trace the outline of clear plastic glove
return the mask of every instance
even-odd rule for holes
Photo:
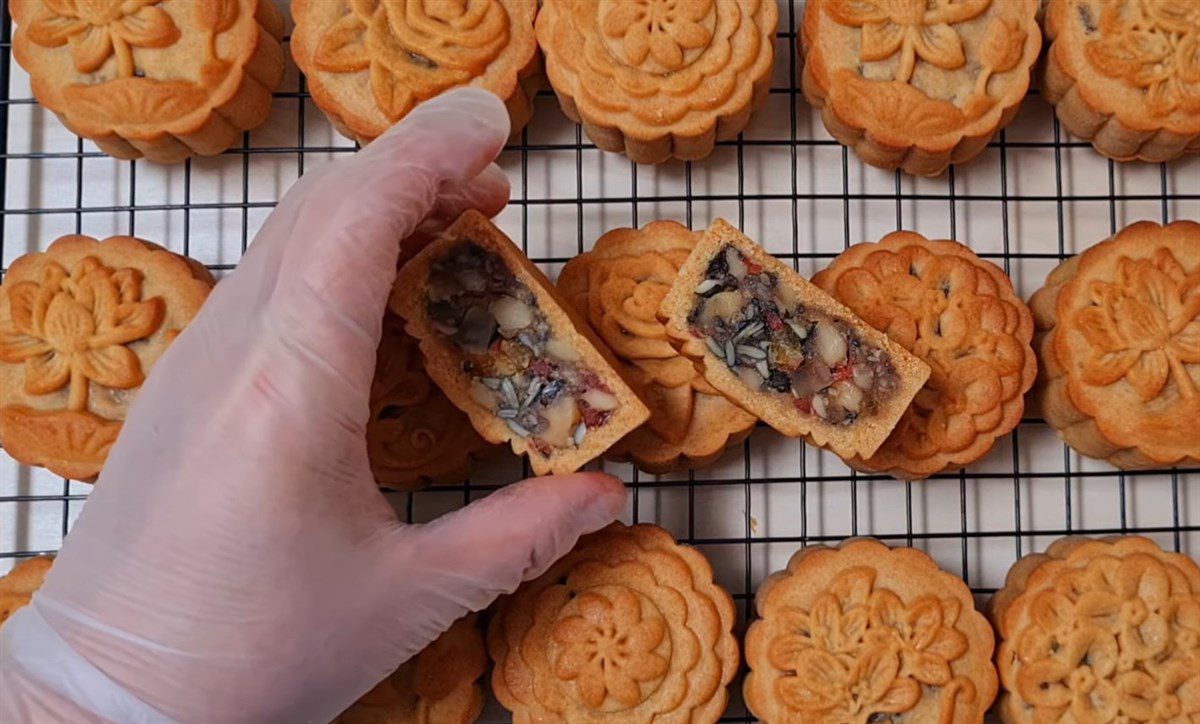
[[[45,585],[30,607],[74,650],[117,685],[165,716],[181,721],[328,721],[467,611],[480,610],[566,553],[581,534],[601,528],[624,511],[625,493],[618,480],[588,473],[519,483],[428,525],[403,525],[377,490],[369,470],[364,435],[376,347],[398,256],[398,242],[430,217],[452,217],[469,206],[494,214],[506,204],[510,187],[494,161],[510,132],[503,104],[485,92],[465,89],[428,103],[363,151],[302,178],[281,201],[234,273],[218,285],[203,310],[155,367]],[[0,663],[0,721],[22,721],[43,716],[79,717],[83,710],[37,678],[10,652]],[[6,628],[24,625],[19,611]]]

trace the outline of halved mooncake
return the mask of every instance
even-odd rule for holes
[[[718,218],[689,257],[659,310],[682,353],[696,360],[709,384],[787,436],[802,437],[845,458],[870,457],[884,442],[930,374],[929,366],[875,329],[726,222]]]
[[[535,474],[574,472],[648,419],[649,410],[615,370],[615,360],[542,273],[487,217],[470,210],[401,269],[391,298],[391,309],[406,320],[407,332],[417,338],[426,360],[426,371],[456,406],[465,411],[480,434],[492,443],[510,442],[515,452],[528,455]]]

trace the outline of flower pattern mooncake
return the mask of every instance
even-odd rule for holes
[[[293,0],[291,10],[296,26],[290,42],[293,57],[305,76],[314,101],[342,134],[365,145],[407,115],[417,105],[455,87],[468,86],[486,89],[506,102],[514,135],[527,123],[533,111],[532,98],[541,82],[541,63],[533,27],[538,0]]]
[[[572,551],[500,603],[488,629],[488,648],[494,662],[492,686],[498,701],[512,712],[515,721],[607,722],[629,724],[676,721],[710,724],[718,721],[728,704],[728,687],[739,666],[738,643],[732,631],[736,614],[732,598],[713,581],[711,565],[697,550],[677,543],[664,529],[651,525],[626,526],[617,523],[581,539]]]
[[[16,25],[12,55],[29,74],[34,96],[74,133],[94,141],[106,154],[123,159],[147,158],[164,163],[180,162],[193,155],[216,155],[241,141],[244,132],[265,123],[284,73],[283,18],[272,0],[12,0],[9,7]]]
[[[1055,541],[1044,554],[1025,555],[1009,572],[1005,585],[990,602],[1000,639],[998,666],[1005,691],[997,708],[1004,724],[1034,724],[1051,721],[1186,724],[1200,720],[1200,567],[1185,555],[1165,551],[1149,539],[1136,536],[1116,536],[1103,539],[1072,537]]]
[[[891,721],[937,724],[980,724],[997,691],[997,675],[991,660],[995,636],[985,617],[975,610],[971,591],[962,580],[943,570],[924,552],[911,548],[890,548],[873,539],[851,539],[834,548],[812,545],[794,554],[786,569],[769,576],[754,597],[759,617],[746,636],[746,657],[750,670],[744,682],[744,695],[750,711],[767,724],[862,724]]]
[[[1120,468],[1200,464],[1200,433],[1195,422],[1200,419],[1200,224],[1181,220],[1165,227],[1148,221],[1135,224],[1054,268],[1030,303],[1038,330],[1037,347],[1042,362],[1039,395],[1042,414],[1072,448],[1086,456],[1103,459]]]
[[[0,288],[0,441],[8,454],[24,463],[46,467],[58,475],[88,481],[98,475],[136,393],[154,363],[199,310],[215,282],[207,270],[198,263],[133,237],[114,237],[101,241],[86,236],[66,236],[55,241],[45,252],[28,254],[13,261]]]
[[[568,118],[581,123],[594,144],[605,150],[624,153],[637,163],[658,163],[673,158],[695,161],[712,153],[715,141],[732,139],[745,128],[753,111],[765,102],[769,89],[778,19],[776,0],[544,0],[537,21],[538,41],[546,56],[546,73]]]
[[[824,125],[839,142],[855,150],[865,162],[889,170],[898,168],[915,175],[932,176],[942,174],[951,163],[962,163],[978,155],[997,131],[1011,123],[1030,86],[1030,74],[1041,49],[1041,35],[1036,18],[1040,0],[808,0],[800,33],[803,60],[802,87],[806,100],[821,111]]]
[[[1116,160],[1170,161],[1186,153],[1200,153],[1200,4],[1194,0],[1052,0],[1046,10],[1045,31],[1052,42],[1046,55],[1044,82],[1045,98],[1054,105],[1058,119],[1072,135],[1089,140],[1098,151]]]
[[[915,479],[967,465],[986,455],[998,438],[1016,427],[1025,408],[1024,396],[1036,380],[1037,364],[1031,343],[1034,322],[1027,306],[1014,292],[1012,282],[997,265],[980,258],[965,245],[951,240],[930,240],[911,232],[893,232],[877,243],[855,244],[812,280],[872,325],[926,362],[933,372],[885,444],[871,457],[850,462],[862,470],[887,472],[902,479]]]

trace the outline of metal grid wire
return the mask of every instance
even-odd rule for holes
[[[669,217],[700,229],[723,215],[805,274],[812,274],[848,245],[901,228],[961,240],[1006,269],[1026,298],[1055,264],[1136,220],[1200,219],[1200,158],[1163,165],[1119,165],[1103,159],[1086,144],[1068,138],[1040,98],[1029,98],[1015,126],[999,135],[980,158],[933,181],[869,169],[829,137],[798,92],[795,34],[804,0],[781,0],[776,73],[768,104],[741,139],[721,144],[706,161],[644,168],[598,150],[562,116],[551,93],[540,94],[533,122],[500,158],[513,181],[513,200],[498,222],[551,275],[608,229]],[[800,547],[871,534],[893,544],[918,546],[967,581],[981,603],[1000,586],[1012,562],[1063,535],[1140,533],[1194,557],[1200,553],[1200,468],[1123,473],[1071,453],[1039,418],[1026,417],[1018,429],[971,469],[912,484],[856,473],[832,456],[762,428],[711,468],[672,476],[647,476],[623,465],[599,465],[627,481],[633,491],[626,521],[654,521],[706,553],[748,623],[756,585]],[[0,272],[22,253],[43,249],[61,233],[138,234],[201,260],[218,275],[232,268],[281,194],[304,171],[355,149],[331,131],[292,66],[267,125],[245,136],[243,144],[214,159],[196,159],[177,167],[111,160],[65,130],[32,99],[24,73],[12,61],[7,0],[0,0],[0,194]],[[58,550],[90,488],[22,466],[0,452],[0,574],[21,558]],[[405,520],[423,522],[527,474],[525,464],[503,456],[487,463],[464,485],[388,497]],[[750,720],[735,692],[727,720]],[[491,706],[487,718],[503,719],[503,711]]]

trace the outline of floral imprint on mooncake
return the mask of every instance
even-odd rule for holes
[[[984,617],[974,610],[970,592],[962,581],[943,571],[924,553],[911,549],[890,549],[875,540],[856,538],[833,550],[822,546],[800,550],[785,570],[771,576],[755,597],[760,617],[747,634],[746,657],[751,671],[743,687],[748,706],[759,719],[768,723],[798,721],[831,724],[855,724],[891,720],[922,722],[979,722],[996,694],[996,673],[991,663],[992,633]]]
[[[1185,555],[1165,552],[1149,539],[1132,536],[1105,539],[1067,538],[1055,542],[1045,553],[1025,557],[1010,572],[1005,586],[993,599],[993,612],[1001,638],[998,661],[1005,690],[999,713],[1007,724],[1053,721],[1099,722],[1156,722],[1185,724],[1200,718],[1200,568]]]
[[[815,0],[807,5],[801,36],[804,59],[803,91],[811,104],[824,110],[825,125],[839,141],[856,149],[869,164],[921,175],[940,175],[949,163],[966,161],[981,151],[988,138],[1011,120],[1029,85],[1029,74],[1040,50],[1040,34],[1036,22],[1037,0]]]
[[[1155,116],[1168,116],[1178,110],[1200,113],[1200,5],[1190,0],[1122,0],[1105,5],[1100,18],[1100,38],[1087,43],[1086,54],[1093,65],[1105,76],[1122,80],[1144,91],[1146,109]]]
[[[1033,332],[1032,315],[1001,268],[976,256],[969,248],[955,241],[932,241],[912,232],[895,232],[875,244],[865,243],[851,247],[812,280],[865,320],[929,364],[933,373],[885,444],[870,458],[852,461],[855,466],[908,479],[921,478],[976,461],[990,450],[995,440],[1017,426],[1024,410],[1024,395],[1034,383],[1037,366],[1031,343]]]
[[[632,460],[642,469],[655,473],[709,464],[728,447],[742,441],[752,430],[757,418],[729,401],[703,378],[692,362],[672,347],[664,324],[657,317],[660,305],[681,267],[702,235],[674,222],[658,221],[639,229],[617,229],[602,236],[591,251],[574,258],[562,269],[557,286],[623,364],[630,377],[640,382],[640,394],[651,409],[651,419],[614,446],[609,457]]]
[[[472,427],[466,414],[453,405],[426,374],[418,343],[403,331],[403,321],[388,313],[385,318],[370,399],[371,415],[367,422],[366,439],[372,472],[379,485],[400,490],[416,490],[427,484],[454,484],[468,479],[474,458],[491,448]]]
[[[84,236],[68,236],[55,241],[46,252],[29,254],[12,263],[0,288],[0,437],[7,452],[20,461],[43,466],[63,476],[89,480],[97,474],[117,436],[127,408],[150,367],[198,310],[214,281],[203,268],[151,244],[129,237],[114,237],[102,242]]]
[[[1045,418],[1077,451],[1127,469],[1200,462],[1200,436],[1192,423],[1200,414],[1200,224],[1180,221],[1165,227],[1142,221],[1058,266],[1031,300],[1037,324],[1044,370],[1040,393]]]
[[[71,131],[95,141],[103,151],[119,158],[147,157],[160,162],[178,162],[193,154],[212,155],[221,152],[266,120],[273,94],[283,77],[282,18],[270,0],[13,0],[12,13],[17,26],[13,42],[13,55],[30,74],[33,92],[40,103],[58,115]]]
[[[1045,94],[1065,127],[1074,135],[1091,141],[1101,153],[1118,160],[1169,161],[1185,153],[1200,151],[1200,5],[1192,0],[1053,0],[1046,10],[1046,32],[1052,43],[1045,66]]]
[[[366,144],[409,113],[416,105],[452,88],[469,85],[488,89],[508,104],[515,134],[529,119],[540,63],[533,26],[537,0],[297,0],[291,7],[297,28],[292,40],[293,56],[308,77],[314,99],[343,133]]]
[[[496,696],[518,721],[604,721],[637,723],[667,720],[716,723],[726,708],[728,686],[738,667],[738,645],[732,633],[735,612],[731,597],[712,581],[712,568],[699,552],[676,543],[665,530],[651,525],[624,526],[618,523],[581,539],[574,550],[536,579],[525,584],[501,604],[488,629],[489,650],[494,661],[492,681]]]
[[[484,694],[479,682],[486,669],[487,657],[476,614],[469,614],[455,622],[433,642],[368,692],[335,719],[334,724],[469,724],[478,718],[484,706]]]
[[[544,2],[537,21],[538,40],[546,56],[548,77],[567,115],[583,125],[590,138],[604,150],[627,153],[635,162],[656,163],[672,158],[695,160],[711,153],[715,141],[735,137],[746,125],[753,109],[766,101],[779,11],[772,0],[550,0]]]

